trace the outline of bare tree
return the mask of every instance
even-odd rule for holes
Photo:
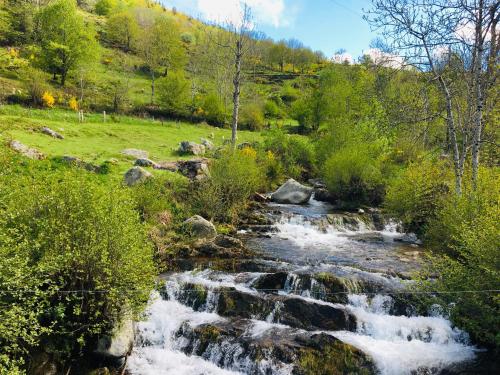
[[[447,132],[447,147],[452,151],[455,176],[455,188],[458,195],[462,193],[462,181],[468,153],[472,152],[472,173],[474,184],[477,180],[482,130],[484,126],[484,103],[496,79],[495,70],[498,62],[498,46],[496,26],[498,19],[498,0],[372,0],[373,8],[366,17],[370,24],[379,30],[395,50],[406,58],[408,63],[426,73],[430,74],[440,89],[445,105]],[[462,105],[464,83],[468,94],[465,98],[466,109]]]
[[[223,36],[224,41],[219,38],[215,42],[218,47],[230,51],[232,58],[233,72],[232,76],[233,90],[232,99],[233,105],[231,125],[232,132],[231,139],[231,145],[234,150],[236,147],[237,134],[239,115],[241,87],[243,79],[242,72],[242,67],[243,61],[249,53],[254,43],[252,36],[253,29],[252,16],[250,7],[245,3],[241,12],[240,18],[237,21],[229,22],[225,25],[228,33],[219,33],[219,36]]]

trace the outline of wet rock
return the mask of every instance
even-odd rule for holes
[[[195,143],[195,142],[186,141],[182,141],[180,144],[178,152],[181,154],[189,154],[199,156],[197,155],[202,155],[205,153],[206,149],[204,145]]]
[[[136,149],[131,149],[126,149],[121,152],[124,155],[136,158],[137,159],[146,159],[149,157],[149,153],[147,151]]]
[[[23,155],[24,156],[34,160],[41,160],[45,158],[45,155],[37,149],[29,147],[16,140],[12,140],[10,143],[10,147],[15,151]]]
[[[271,200],[278,203],[289,204],[304,204],[308,202],[312,196],[313,190],[312,188],[304,186],[293,179],[289,179],[286,183],[281,186],[278,190],[271,195]]]
[[[284,289],[288,274],[287,272],[278,272],[276,273],[269,273],[262,276],[257,280],[253,283],[252,287],[259,290],[263,290],[265,292],[274,292],[278,289],[280,290]]]
[[[400,242],[411,244],[421,245],[422,243],[422,241],[418,239],[418,237],[413,233],[406,233],[401,237],[393,239],[395,240],[393,241]]]
[[[377,242],[384,242],[384,238],[382,234],[377,232],[371,232],[366,233],[360,233],[347,236],[352,240],[354,240],[360,242],[372,243]]]
[[[134,164],[135,166],[146,167],[153,167],[153,169],[156,165],[157,164],[153,161],[149,159],[145,158],[139,158],[138,160],[137,158]]]
[[[308,182],[310,184],[316,189],[322,189],[326,188],[326,184],[320,179],[309,179]]]
[[[41,130],[42,133],[50,136],[57,139],[64,139],[64,137],[62,135],[47,127],[42,127]]]
[[[44,352],[40,352],[42,353],[37,353],[31,356],[30,371],[29,373],[33,375],[55,375],[59,374],[62,369],[60,369],[60,365],[56,362],[52,356]]]
[[[183,227],[193,240],[194,239],[198,240],[201,239],[205,240],[208,239],[212,239],[216,237],[217,233],[215,226],[209,221],[198,215],[195,215],[188,219],[183,223]]]
[[[101,169],[100,167],[91,163],[87,162],[84,161],[76,157],[66,155],[61,158],[63,163],[76,167],[85,169],[86,170],[92,172],[99,173]]]
[[[324,188],[315,188],[314,191],[314,199],[318,201],[325,202],[330,202],[330,203],[335,201],[335,196],[328,191],[328,189]]]
[[[133,186],[134,186],[147,180],[154,177],[153,176],[150,172],[149,172],[145,170],[141,167],[135,166],[127,171],[124,176],[124,180],[128,187]]]
[[[254,201],[262,203],[265,203],[269,201],[271,199],[267,196],[259,193],[254,193],[253,197],[252,197]]]
[[[245,248],[242,242],[238,239],[230,236],[224,235],[218,235],[214,240],[210,241],[206,241],[201,244],[195,245],[194,249],[199,255],[212,258],[216,258],[225,259],[230,258],[239,257],[250,254],[249,250]]]
[[[96,351],[95,349],[96,354],[115,359],[120,359],[126,357],[133,347],[134,339],[134,323],[131,318],[126,318],[116,327],[111,334],[101,337],[98,341]]]

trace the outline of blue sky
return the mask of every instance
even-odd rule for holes
[[[371,0],[244,0],[251,6],[257,29],[265,33],[274,39],[283,39],[296,38],[315,50],[320,50],[330,57],[339,49],[343,48],[355,57],[360,56],[363,50],[368,49],[370,43],[376,36],[362,18],[363,8],[368,8]],[[166,6],[171,7],[175,6],[178,10],[202,19],[221,22],[237,17],[240,0],[161,0]]]

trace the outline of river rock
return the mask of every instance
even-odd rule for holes
[[[149,157],[149,153],[147,151],[136,149],[130,148],[132,149],[126,149],[121,152],[124,155],[132,157],[139,159],[146,159]]]
[[[42,127],[41,130],[42,133],[50,136],[57,139],[64,139],[64,137],[62,135],[47,127]]]
[[[171,171],[172,172],[177,172],[179,168],[177,162],[169,161],[165,161],[163,162],[155,163],[153,166],[154,169]]]
[[[335,197],[333,194],[332,195],[328,189],[321,187],[315,187],[314,190],[314,199],[318,201],[325,202],[333,203],[335,201]]]
[[[291,204],[304,204],[308,202],[312,196],[313,190],[312,188],[304,186],[293,179],[290,179],[271,195],[271,200],[278,203]]]
[[[133,186],[137,184],[145,181],[151,178],[153,178],[153,175],[149,172],[145,170],[141,167],[135,166],[127,171],[124,176],[124,180],[128,187],[129,186]]]
[[[15,151],[23,155],[24,156],[34,160],[41,160],[45,158],[45,155],[37,149],[29,147],[16,140],[12,140],[10,143],[10,147]]]
[[[182,141],[180,144],[179,149],[179,153],[182,154],[189,154],[199,156],[197,155],[202,155],[205,153],[206,149],[204,145],[195,143],[195,142],[186,141]]]
[[[208,159],[202,158],[203,159],[183,160],[179,160],[177,163],[178,170],[185,176],[192,180],[202,180],[211,175],[208,166]]]
[[[216,237],[217,233],[215,226],[209,221],[198,215],[195,215],[188,219],[182,224],[184,228],[193,239],[212,239]]]
[[[120,359],[126,357],[133,347],[135,333],[134,327],[134,323],[132,319],[128,318],[125,319],[114,329],[110,335],[103,336],[99,339],[97,344],[96,353],[105,357],[109,357],[113,359]]]
[[[152,167],[154,168],[156,164],[155,162],[149,159],[145,158],[139,158],[138,160],[137,158],[134,164],[135,166],[146,167]]]

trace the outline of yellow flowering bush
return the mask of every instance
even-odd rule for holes
[[[79,109],[78,102],[75,97],[71,97],[68,103],[69,108],[75,111],[79,111],[77,110]]]
[[[55,99],[53,95],[50,92],[46,91],[45,91],[42,96],[42,102],[45,107],[51,108],[53,107],[55,103]]]

